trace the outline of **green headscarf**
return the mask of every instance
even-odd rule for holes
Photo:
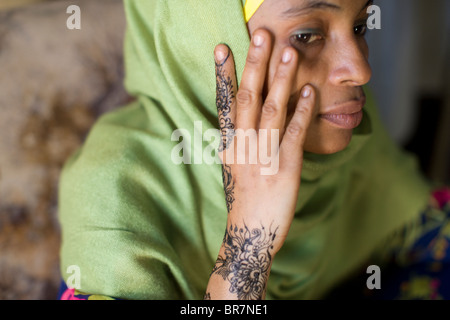
[[[171,161],[172,150],[179,142],[170,140],[175,129],[186,129],[194,136],[194,121],[201,121],[203,132],[218,125],[215,97],[216,83],[213,53],[216,44],[225,43],[233,50],[239,82],[249,45],[249,35],[243,15],[241,0],[182,0],[159,0],[147,1],[125,0],[128,27],[125,49],[126,73],[126,87],[137,99],[134,103],[103,116],[93,128],[84,145],[65,165],[61,179],[59,207],[63,238],[61,250],[61,272],[66,281],[70,275],[66,272],[70,265],[78,266],[81,274],[81,292],[131,299],[202,299],[225,232],[227,213],[220,165],[197,164],[177,165]],[[356,131],[347,150],[328,156],[305,154],[305,158],[296,216],[285,244],[274,260],[267,291],[267,299],[319,299],[333,286],[366,263],[373,252],[403,226],[414,221],[427,202],[429,187],[420,177],[414,160],[400,152],[390,140],[382,127],[370,98],[362,125]]]

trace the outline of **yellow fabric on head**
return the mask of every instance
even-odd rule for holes
[[[260,6],[263,2],[265,0],[247,0],[244,7],[244,13],[245,21],[248,22]]]

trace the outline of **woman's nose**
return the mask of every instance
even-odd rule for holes
[[[372,75],[372,71],[368,61],[368,51],[367,46],[356,39],[344,41],[338,46],[334,48],[335,52],[331,56],[329,63],[330,63],[330,71],[329,73],[330,81],[335,85],[362,86],[366,84],[370,81]]]

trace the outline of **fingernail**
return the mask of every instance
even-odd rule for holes
[[[282,59],[283,63],[289,63],[291,61],[292,57],[292,53],[288,50],[286,50],[283,54]]]
[[[254,35],[253,40],[254,45],[258,47],[262,45],[264,42],[264,38],[262,36],[258,35]]]
[[[217,63],[222,63],[225,58],[226,58],[226,54],[223,50],[219,49],[217,50],[216,50],[215,54],[215,58]]]
[[[303,88],[302,93],[302,97],[304,98],[308,98],[311,94],[311,89],[307,86]]]

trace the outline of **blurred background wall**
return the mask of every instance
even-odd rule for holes
[[[50,0],[3,0],[1,1],[0,2],[0,10],[3,9],[9,9],[27,5],[36,3],[41,2],[48,1],[52,1]]]
[[[58,262],[59,230],[57,219],[57,189],[60,170],[67,157],[81,145],[92,124],[102,113],[125,104],[130,99],[123,88],[122,42],[125,25],[121,0],[0,0],[0,299],[55,299],[60,279]],[[428,178],[450,184],[450,39],[450,0],[375,0],[382,11],[381,29],[368,32],[368,40],[371,50],[370,62],[375,73],[370,85],[377,99],[383,121],[394,140],[401,146],[417,155],[424,173]],[[82,12],[82,29],[70,31],[65,27],[67,6],[78,4]]]
[[[10,1],[0,0],[0,7],[9,7],[0,11],[0,299],[55,299],[60,281],[59,256],[60,231],[57,216],[58,179],[64,161],[80,146],[93,123],[102,113],[127,103],[129,99],[122,85],[123,74],[122,51],[125,23],[122,0],[100,0]],[[70,4],[77,4],[81,7],[82,30],[69,30],[65,24],[69,16],[65,11]]]
[[[449,182],[450,170],[450,50],[450,0],[375,0],[375,4],[382,9],[382,29],[369,31],[367,39],[370,47],[370,62],[374,71],[370,86],[376,95],[382,118],[393,139],[410,151],[418,154],[424,172],[432,179]]]

